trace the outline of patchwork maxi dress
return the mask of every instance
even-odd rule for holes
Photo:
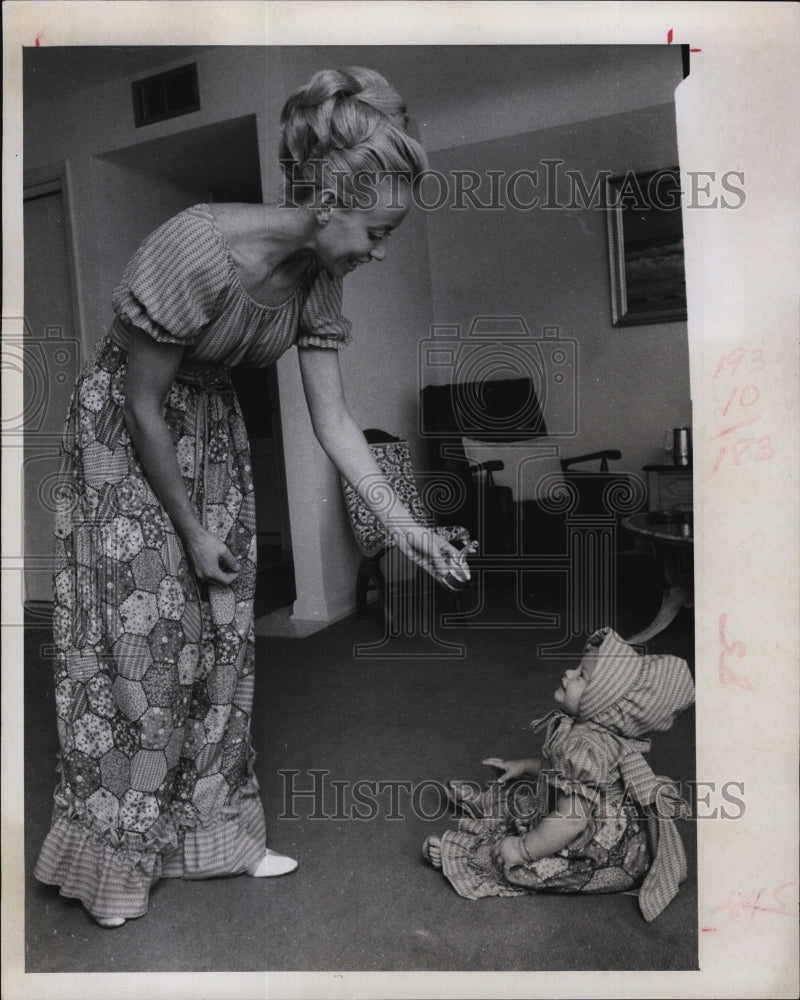
[[[196,205],[168,221],[141,245],[113,296],[114,324],[85,365],[75,389],[62,442],[54,576],[55,694],[60,751],[52,824],[35,867],[36,878],[79,900],[97,917],[137,917],[147,912],[149,889],[161,877],[203,878],[244,872],[265,854],[265,822],[254,771],[250,732],[254,684],[253,602],[256,567],[255,507],[248,437],[227,369],[242,364],[267,367],[292,345],[340,348],[350,340],[350,324],[341,314],[342,283],[313,266],[290,299],[275,308],[254,302],[239,281],[230,249],[208,205]],[[147,481],[126,428],[122,410],[131,325],[161,341],[185,346],[183,360],[163,410],[186,488],[203,525],[223,539],[242,567],[231,586],[201,584],[195,577],[174,528]]]

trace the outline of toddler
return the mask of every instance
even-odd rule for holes
[[[456,830],[446,831],[441,838],[429,837],[423,846],[424,857],[443,872],[459,894],[470,899],[538,892],[588,893],[638,891],[640,909],[646,920],[651,921],[672,901],[687,873],[685,853],[672,817],[685,815],[685,805],[672,781],[656,777],[642,755],[651,749],[646,734],[670,729],[676,715],[694,703],[694,686],[686,662],[674,656],[641,656],[608,627],[593,634],[576,669],[567,669],[554,696],[559,708],[531,724],[534,732],[545,730],[541,759],[505,760],[490,758],[483,762],[500,771],[498,781],[481,794],[469,783],[451,783],[451,796],[466,814]]]

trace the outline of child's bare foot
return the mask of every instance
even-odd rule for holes
[[[434,836],[429,836],[423,844],[422,850],[423,856],[428,863],[435,868],[442,869],[441,852],[441,842],[439,838]]]

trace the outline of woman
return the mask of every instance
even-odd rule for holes
[[[358,266],[385,257],[387,239],[409,210],[413,185],[427,166],[424,151],[407,133],[404,103],[386,81],[372,70],[321,71],[289,98],[282,112],[281,160],[286,176],[286,197],[282,205],[197,205],[181,213],[152,234],[136,253],[113,297],[115,321],[81,374],[71,405],[62,448],[62,495],[56,523],[55,611],[56,687],[61,772],[52,825],[36,866],[35,877],[78,899],[101,926],[115,927],[146,912],[150,887],[160,877],[200,878],[246,872],[257,877],[285,874],[297,863],[266,849],[264,816],[254,775],[250,731],[254,673],[253,608],[256,538],[252,478],[246,430],[225,368],[244,363],[266,367],[295,343],[315,435],[338,470],[374,509],[405,554],[440,578],[457,551],[416,522],[391,492],[345,404],[337,352],[349,340],[350,324],[341,314],[342,278]]]

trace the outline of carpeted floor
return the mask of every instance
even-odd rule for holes
[[[648,926],[631,896],[533,896],[472,902],[459,898],[441,875],[421,861],[420,846],[425,837],[450,825],[436,788],[452,777],[486,782],[493,774],[479,762],[488,755],[527,756],[538,750],[528,722],[548,711],[566,661],[537,655],[537,644],[553,643],[557,630],[525,627],[525,618],[514,614],[515,591],[499,582],[491,588],[470,627],[439,629],[442,640],[463,645],[464,656],[456,656],[430,638],[397,637],[380,646],[382,627],[376,605],[366,621],[351,616],[306,639],[259,638],[255,717],[263,723],[254,736],[271,846],[300,859],[298,872],[284,878],[260,881],[242,877],[200,882],[162,881],[152,892],[149,914],[114,931],[100,930],[75,902],[34,881],[30,873],[48,822],[56,745],[46,623],[29,628],[26,673],[26,962],[28,972],[403,970],[688,970],[697,968],[696,832],[691,822],[680,825],[689,860],[690,878],[664,915]],[[655,736],[650,761],[656,771],[683,782],[694,778],[694,710],[689,710],[668,733]],[[637,572],[624,580],[616,628],[629,635],[651,620],[660,600],[648,568],[635,560]],[[647,650],[674,653],[694,662],[691,612],[685,612]],[[535,596],[523,588],[523,600],[557,615],[563,604],[563,581],[539,579]],[[356,655],[358,645],[379,644]]]

